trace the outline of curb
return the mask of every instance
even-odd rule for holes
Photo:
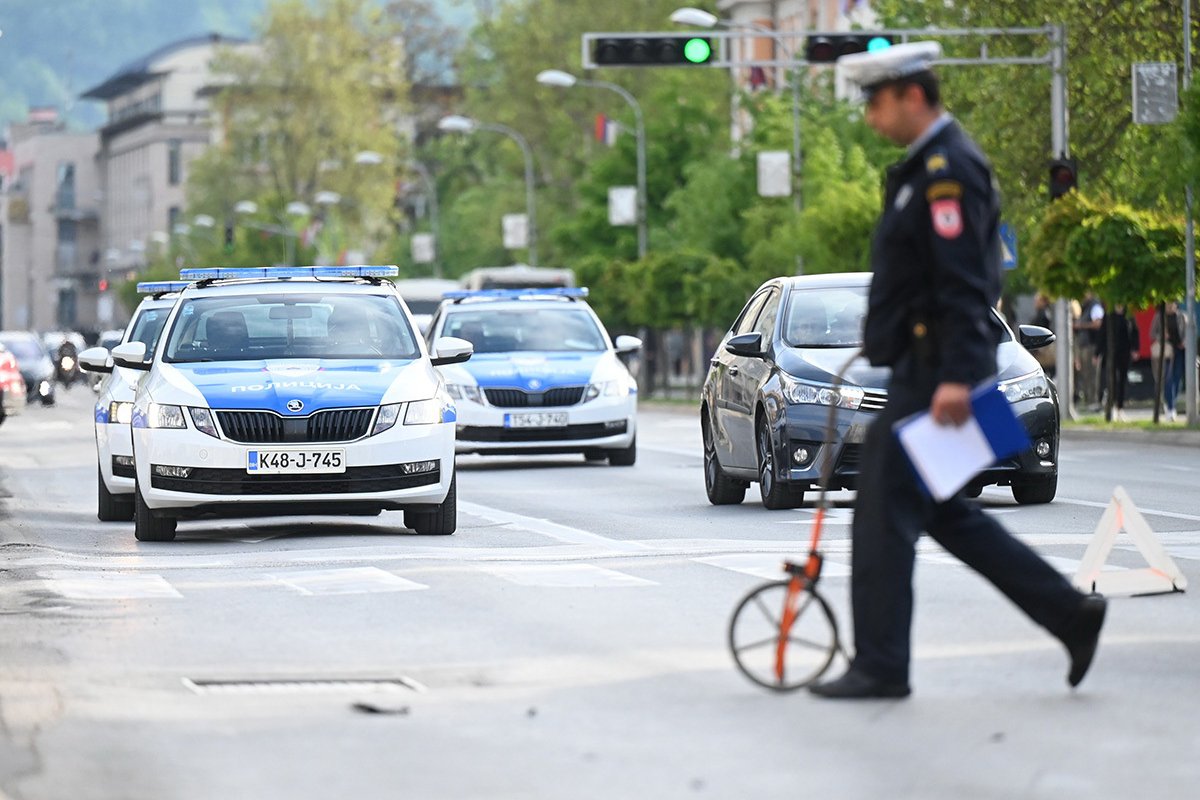
[[[1063,427],[1060,435],[1064,440],[1091,441],[1129,442],[1181,447],[1188,447],[1200,449],[1200,430],[1186,429],[1167,429],[1154,431],[1135,429],[1117,429],[1109,430],[1086,427]]]

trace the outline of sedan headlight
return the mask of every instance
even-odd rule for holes
[[[151,402],[147,408],[146,419],[148,428],[182,429],[187,428],[182,407],[177,405],[166,405]]]
[[[388,404],[380,407],[371,435],[375,435],[385,431],[393,427],[399,417],[400,410],[403,404]]]
[[[472,384],[451,384],[447,383],[446,388],[449,395],[455,399],[464,399],[483,404],[482,394],[479,386]]]
[[[781,385],[784,396],[790,404],[834,405],[852,410],[858,409],[864,399],[864,391],[857,387],[838,387],[799,380],[785,374],[781,374]]]
[[[441,422],[443,401],[437,397],[426,400],[410,402],[405,412],[404,419],[404,425],[416,425],[435,424]]]
[[[193,423],[198,430],[215,438],[219,437],[211,411],[207,408],[193,407],[188,408]]]
[[[588,385],[583,398],[585,402],[595,399],[602,396],[609,397],[616,397],[622,395],[623,382],[619,380],[611,380],[598,383],[593,383]]]
[[[1050,387],[1048,381],[1042,372],[1034,372],[1009,381],[1001,382],[999,387],[1009,402],[1013,403],[1027,399],[1050,397]]]
[[[120,401],[112,401],[109,406],[109,419],[110,423],[123,424],[127,425],[131,423],[134,404],[132,402]]]

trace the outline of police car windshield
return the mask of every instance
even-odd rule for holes
[[[158,340],[170,310],[168,307],[145,309],[135,320],[128,342],[141,342],[145,344],[148,353],[153,352]]]
[[[497,353],[527,351],[552,352],[593,352],[607,349],[607,340],[594,320],[584,309],[573,305],[569,307],[504,309],[492,308],[469,308],[448,313],[440,335],[465,339],[474,344],[474,353]]]
[[[416,341],[396,298],[363,294],[352,295],[314,292],[247,296],[219,296],[183,299],[171,331],[164,356],[166,362],[235,361],[302,358],[347,359],[412,359],[420,356]]]
[[[794,347],[824,348],[861,347],[867,299],[867,287],[825,287],[793,290],[788,302],[783,327],[784,343]]]

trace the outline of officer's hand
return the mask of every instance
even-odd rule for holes
[[[970,402],[970,388],[969,384],[953,383],[940,383],[934,393],[931,405],[931,415],[936,423],[943,426],[960,426],[969,420],[973,414]]]

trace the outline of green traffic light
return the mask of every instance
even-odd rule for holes
[[[683,50],[684,56],[688,62],[699,64],[707,62],[710,59],[712,52],[711,46],[707,40],[702,38],[691,38],[685,44]]]
[[[870,39],[867,44],[867,52],[876,52],[890,47],[892,43],[889,39],[881,36],[877,36]]]

